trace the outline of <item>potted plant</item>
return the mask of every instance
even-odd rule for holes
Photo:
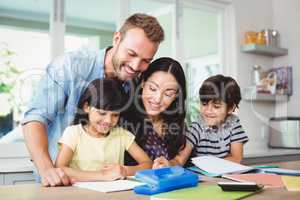
[[[15,55],[15,53],[9,49],[6,43],[2,42],[1,44],[0,42],[0,106],[0,137],[5,134],[13,128],[13,110],[15,107],[13,95],[13,91],[18,74],[20,74],[12,60]]]

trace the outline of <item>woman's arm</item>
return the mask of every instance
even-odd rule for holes
[[[129,148],[128,151],[129,154],[137,161],[138,165],[134,166],[124,166],[126,170],[127,176],[135,175],[136,171],[144,169],[150,169],[152,165],[152,161],[151,160],[145,152],[138,146],[136,142],[133,142]]]
[[[231,143],[230,146],[230,154],[224,158],[224,159],[232,161],[237,163],[241,163],[241,162],[243,158],[243,143],[241,142],[234,142],[236,143]]]
[[[178,153],[174,158],[168,161],[165,157],[160,157],[154,160],[153,168],[159,168],[169,166],[181,165],[182,167],[185,164],[189,157],[191,153],[193,148],[191,144],[188,142],[187,141],[185,148]]]
[[[61,144],[61,148],[58,154],[56,161],[56,166],[62,168],[65,173],[70,177],[72,182],[79,181],[95,181],[106,180],[104,181],[111,180],[122,179],[126,177],[126,171],[124,167],[119,165],[111,165],[110,167],[106,167],[98,171],[85,171],[77,169],[74,169],[69,167],[70,161],[71,161],[73,156],[73,152],[71,148],[64,144]]]

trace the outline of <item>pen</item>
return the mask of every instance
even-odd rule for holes
[[[255,168],[261,169],[270,168],[277,168],[280,166],[272,165],[263,165],[259,166],[255,166]]]
[[[137,180],[134,176],[127,176],[126,179],[127,180],[135,181],[139,182],[141,181]]]

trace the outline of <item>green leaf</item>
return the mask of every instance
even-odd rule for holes
[[[0,85],[0,92],[3,93],[9,93],[11,90],[12,88],[13,87],[6,84],[2,83]]]

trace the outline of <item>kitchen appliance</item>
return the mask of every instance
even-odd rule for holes
[[[269,122],[269,146],[272,147],[293,148],[300,148],[300,117],[281,117],[277,118],[271,118]]]

